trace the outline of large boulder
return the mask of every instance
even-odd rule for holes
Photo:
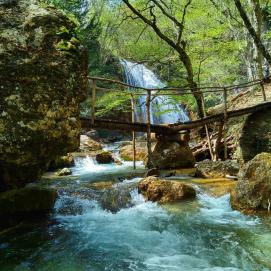
[[[0,191],[23,185],[28,182],[38,179],[47,168],[50,162],[60,155],[63,155],[78,148],[79,144],[80,125],[79,116],[79,103],[84,100],[87,90],[87,57],[75,34],[76,23],[69,19],[62,13],[51,7],[46,7],[35,0],[18,0],[14,1],[0,1],[0,101]]]
[[[236,189],[232,192],[231,197],[231,204],[234,209],[241,210],[246,212],[255,211],[267,211],[268,209],[271,211],[271,153],[260,153],[253,159],[244,165],[243,169],[241,169],[239,174],[239,178]]]
[[[148,167],[154,167],[158,169],[167,169],[186,168],[190,168],[194,167],[195,163],[195,159],[189,146],[186,141],[173,142],[175,141],[158,141],[155,146],[151,157],[151,161],[146,160],[145,163]]]
[[[83,151],[95,151],[102,150],[102,144],[96,140],[86,135],[81,135],[80,138],[80,150]]]
[[[233,160],[222,161],[218,161],[204,160],[205,161],[198,162],[196,166],[196,174],[195,172],[196,177],[205,178],[224,178],[230,176],[237,176],[237,175],[239,171],[239,165],[237,161]]]
[[[138,188],[139,192],[143,194],[144,197],[148,200],[161,203],[178,202],[187,199],[195,198],[196,194],[195,189],[191,186],[181,182],[175,181],[163,180],[153,176],[151,176],[144,179],[139,183]]]
[[[34,218],[45,215],[53,209],[57,197],[57,193],[55,190],[51,189],[35,187],[26,187],[21,189],[16,189],[5,192],[0,193],[0,228],[12,225],[13,224],[25,219]]]
[[[133,146],[132,144],[128,144],[126,145],[121,147],[120,152],[120,157],[125,161],[133,161]],[[143,144],[140,142],[136,143],[136,160],[138,161],[142,161],[146,158],[147,154],[147,148],[146,143],[143,143]]]
[[[264,152],[271,152],[271,110],[265,110],[254,113],[248,116],[244,124],[239,141],[239,159],[243,162],[247,162],[254,158],[258,154]]]
[[[103,152],[97,154],[96,157],[96,161],[100,164],[108,164],[114,162],[114,157],[113,159],[112,153],[111,153],[107,151],[103,151]]]

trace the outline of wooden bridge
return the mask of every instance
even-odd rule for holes
[[[151,133],[162,135],[174,135],[201,127],[205,127],[207,138],[208,139],[210,152],[212,157],[212,150],[208,128],[208,124],[220,123],[220,134],[224,133],[224,151],[225,159],[227,156],[226,135],[227,127],[227,123],[230,118],[238,117],[266,109],[271,109],[271,102],[267,101],[264,84],[270,82],[270,78],[265,78],[261,80],[256,80],[237,85],[221,87],[198,87],[195,91],[191,92],[189,87],[173,87],[158,89],[148,89],[141,87],[133,86],[120,81],[119,81],[96,77],[90,77],[92,88],[92,110],[91,117],[87,118],[81,118],[81,123],[83,128],[98,128],[111,130],[130,131],[133,133],[134,149],[135,147],[135,132],[147,132],[148,153],[151,154]],[[151,124],[150,107],[151,102],[155,97],[165,95],[171,96],[172,95],[193,95],[198,94],[201,96],[202,105],[204,112],[204,117],[196,120],[185,122],[186,123],[180,122],[172,124]],[[131,102],[131,122],[125,122],[107,119],[100,119],[95,117],[96,107],[96,95],[97,91],[108,92],[120,93],[128,96]],[[242,88],[242,89],[254,87],[255,86],[259,86],[261,90],[262,101],[255,105],[235,110],[228,110],[228,93],[238,88]],[[223,102],[223,112],[207,116],[205,109],[205,105],[204,94],[221,93]],[[146,105],[146,119],[144,123],[136,122],[134,114],[136,105],[136,96],[146,96],[145,107]],[[101,87],[97,86],[97,81],[103,84],[110,84],[110,88]],[[122,89],[116,90],[114,86],[121,86]]]

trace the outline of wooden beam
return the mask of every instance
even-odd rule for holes
[[[224,113],[218,113],[220,114],[215,114],[202,119],[197,120],[184,123],[169,125],[169,128],[172,128],[173,131],[189,130],[200,127],[204,126],[204,124],[212,123],[213,122],[220,121],[224,119]],[[257,105],[241,109],[230,111],[227,112],[227,117],[228,119],[256,112],[261,110],[270,109],[271,109],[271,102],[266,102]]]
[[[263,97],[263,100],[264,102],[267,101],[265,90],[263,81],[262,83],[261,81],[261,89]]]
[[[224,160],[227,160],[228,155],[227,154],[227,122],[228,118],[227,107],[227,91],[228,90],[224,89],[223,93],[223,97],[224,113],[224,134],[223,132],[224,140]]]
[[[209,153],[210,151],[210,156],[212,161],[214,160],[214,156],[212,148],[212,144],[210,139],[210,135],[208,127],[208,125],[206,124],[204,125],[207,139],[208,143]],[[206,117],[206,111],[204,98],[204,94],[202,95],[201,96],[202,107],[203,109],[204,117]]]
[[[152,158],[151,141],[151,115],[150,111],[151,101],[151,92],[149,89],[147,92],[146,104],[147,122],[147,143],[148,161],[148,165],[146,166],[151,166],[152,164]]]
[[[136,135],[134,129],[132,132],[133,151],[133,168],[136,169]],[[133,94],[131,94],[131,104],[132,118],[132,122],[134,125],[135,121],[135,100]]]
[[[95,119],[95,114],[96,98],[96,81],[97,80],[93,79],[92,84],[92,125],[94,125]]]
[[[181,131],[190,130],[195,128],[202,127],[206,124],[211,123],[218,121],[224,121],[224,113],[221,113],[203,118],[195,121],[191,121],[184,123],[179,123],[168,125],[157,125],[151,124],[150,127],[152,133],[165,134],[175,134]],[[91,119],[87,118],[81,117],[82,128],[98,128],[112,130],[128,131],[143,132],[147,132],[147,128],[148,128],[146,123],[139,123],[135,122],[134,124],[125,122],[121,122],[110,120],[95,119],[94,125],[92,124]],[[266,102],[254,106],[242,109],[231,111],[227,111],[227,119],[238,117],[248,114],[257,112],[262,110],[271,109],[271,102]]]

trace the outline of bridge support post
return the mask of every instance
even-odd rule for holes
[[[204,125],[207,139],[208,145],[209,150],[212,162],[214,159],[214,155],[212,147],[212,144],[210,139],[210,135],[208,127],[208,125],[206,124]],[[204,93],[202,93],[201,98],[202,105],[204,117],[206,117],[206,111],[204,97]]]
[[[225,87],[223,90],[223,95],[224,111],[224,158],[226,161],[228,157],[227,150],[227,120],[228,116],[227,111],[227,90]]]
[[[148,160],[148,165],[146,166],[150,167],[152,164],[152,158],[151,141],[151,119],[150,112],[151,94],[151,90],[147,90],[146,106],[147,116],[147,142]]]
[[[264,103],[266,101],[267,101],[265,90],[263,81],[262,83],[261,81],[260,86],[261,84],[261,89]]]
[[[133,149],[133,168],[136,169],[136,135],[134,129],[132,132]],[[135,121],[135,102],[133,94],[131,94],[131,102],[132,118],[132,122],[134,125]]]
[[[92,117],[91,122],[92,120],[92,125],[94,125],[95,119],[95,114],[96,98],[96,81],[94,78],[92,81]]]

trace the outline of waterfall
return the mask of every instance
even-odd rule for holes
[[[169,96],[158,96],[152,101],[150,109],[151,111],[151,124],[166,124],[180,122],[185,122],[189,121],[189,116],[183,105],[177,103],[174,99]],[[141,64],[130,62],[126,60],[121,60],[121,63],[124,69],[125,77],[127,83],[133,86],[141,87],[146,88],[154,88],[159,89],[165,87],[166,85],[160,81],[158,77],[150,70]],[[146,122],[146,117],[145,96],[140,96],[137,100],[137,106],[135,110],[135,120],[138,122]]]

